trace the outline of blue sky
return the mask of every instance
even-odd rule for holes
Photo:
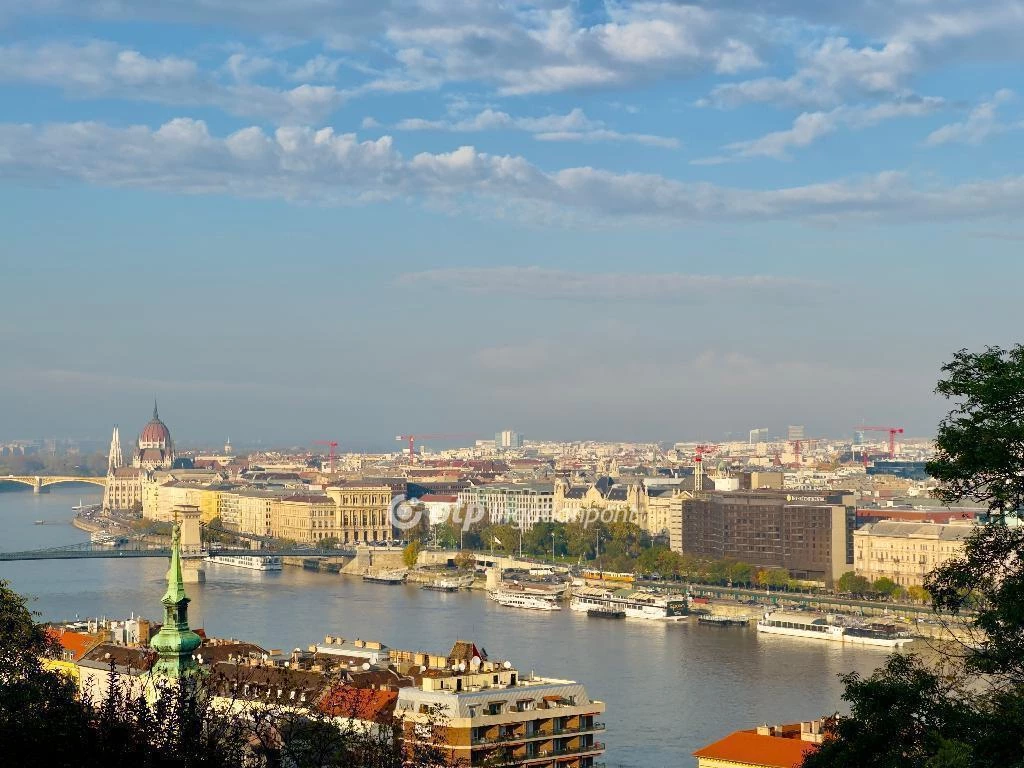
[[[102,435],[113,422],[142,425],[154,393],[179,439],[294,442],[330,437],[352,447],[385,446],[396,432],[471,432],[516,428],[533,437],[672,440],[805,423],[810,434],[840,434],[866,419],[929,435],[946,407],[931,394],[940,364],[956,349],[1019,341],[1024,138],[1024,3],[1014,0],[912,0],[545,3],[449,1],[177,0],[157,4],[109,0],[0,1],[0,210],[5,211],[0,296],[0,438],[47,434]]]

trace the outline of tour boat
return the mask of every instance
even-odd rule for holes
[[[281,558],[277,556],[248,556],[210,555],[205,559],[211,563],[225,565],[259,571],[281,571],[283,567]]]
[[[912,642],[913,638],[906,632],[900,631],[892,624],[869,623],[845,624],[837,617],[814,613],[790,612],[777,611],[765,614],[757,623],[757,632],[763,633],[805,638],[850,644],[895,648]]]
[[[550,611],[561,610],[561,606],[551,600],[517,591],[502,589],[488,591],[488,598],[502,606],[535,610]]]
[[[684,620],[688,614],[687,600],[664,597],[645,591],[613,590],[585,586],[573,588],[570,604],[571,610],[587,612],[595,608],[623,611],[628,618],[639,618],[656,620],[677,621]]]

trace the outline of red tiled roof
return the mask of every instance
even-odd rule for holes
[[[793,738],[757,735],[756,731],[745,730],[735,732],[724,738],[694,752],[693,756],[699,758],[703,757],[760,767],[773,768],[795,768],[801,764],[805,754],[816,747],[815,743]]]
[[[419,501],[424,502],[445,502],[452,503],[456,502],[458,497],[453,495],[431,494],[426,494],[420,497]]]
[[[370,721],[381,722],[393,713],[399,694],[394,691],[359,688],[339,684],[326,693],[320,703],[320,709],[330,716],[351,718]]]
[[[72,655],[72,661],[78,661],[95,645],[99,643],[99,639],[93,636],[88,634],[59,629],[49,629],[47,634],[56,639],[64,650],[69,651]]]

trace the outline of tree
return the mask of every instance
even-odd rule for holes
[[[930,595],[924,587],[919,585],[912,585],[907,588],[908,597],[913,601],[923,603],[929,599]]]
[[[865,577],[857,575],[853,570],[845,573],[837,580],[836,585],[838,592],[856,595],[863,595],[870,591],[871,587],[870,583]]]
[[[420,543],[417,539],[413,539],[404,548],[402,554],[403,562],[407,568],[412,569],[416,567],[421,547]]]
[[[874,592],[880,595],[891,598],[895,597],[901,592],[901,587],[891,579],[887,577],[880,577],[872,583],[871,588]]]
[[[828,725],[825,742],[804,760],[805,768],[864,765],[883,766],[923,765],[927,768],[990,768],[1024,764],[1024,619],[1024,529],[1006,526],[1006,516],[1024,504],[1024,347],[1018,345],[1008,351],[993,346],[978,354],[960,350],[945,367],[936,392],[958,402],[939,426],[936,459],[928,464],[928,472],[939,481],[938,496],[948,504],[967,498],[987,504],[995,524],[984,526],[967,538],[962,556],[951,559],[925,577],[924,594],[930,596],[934,609],[960,615],[974,634],[971,643],[940,650],[934,669],[915,657],[895,655],[868,679],[846,675],[844,697],[851,705],[851,715]]]
[[[475,568],[476,562],[476,557],[472,552],[466,551],[460,551],[455,557],[455,561],[456,567],[462,570],[471,570]]]
[[[783,588],[787,586],[790,580],[790,575],[788,571],[784,569],[769,569],[757,571],[756,580],[759,586],[771,588]]]
[[[951,680],[926,668],[914,655],[891,655],[883,668],[865,679],[855,672],[842,676],[845,690],[843,697],[850,705],[851,715],[827,724],[825,742],[805,758],[802,768],[905,768],[909,766],[924,766],[937,751],[939,738],[954,738],[971,729],[978,719],[971,705],[971,697],[960,678]]]
[[[333,549],[338,548],[341,542],[337,537],[330,536],[316,542],[319,549]]]
[[[1024,344],[1006,350],[994,345],[977,354],[962,349],[941,369],[946,376],[937,383],[936,392],[948,399],[960,401],[940,424],[936,443],[937,455],[927,466],[928,473],[940,482],[936,495],[948,504],[967,498],[987,504],[994,517],[1001,520],[1007,513],[1024,507]]]

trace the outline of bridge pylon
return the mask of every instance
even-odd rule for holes
[[[33,479],[32,488],[33,494],[39,494],[44,492],[42,478],[39,476],[35,476]]]
[[[176,505],[173,509],[173,514],[180,524],[181,530],[180,544],[182,559],[182,572],[183,580],[188,583],[205,583],[205,571],[202,566],[205,553],[202,548],[200,518],[201,513],[199,507],[194,505]]]

